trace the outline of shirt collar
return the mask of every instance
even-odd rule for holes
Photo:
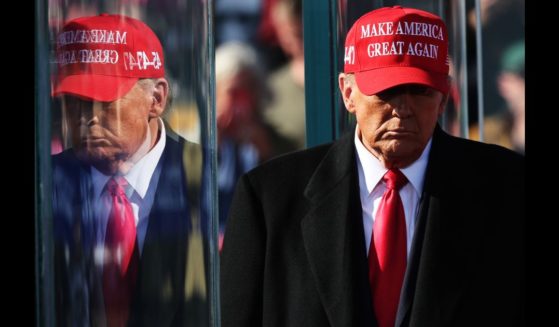
[[[127,173],[123,176],[131,187],[126,193],[129,198],[134,190],[143,199],[147,192],[151,178],[154,172],[165,147],[166,141],[166,134],[164,124],[160,118],[158,118],[158,123],[160,134],[160,138],[152,149],[133,165]],[[91,171],[92,180],[96,197],[100,196],[107,182],[111,176],[105,175],[92,166]]]
[[[359,125],[356,126],[354,140],[357,154],[358,168],[360,179],[365,181],[367,193],[370,194],[388,170],[382,164],[372,153],[368,151],[362,143],[359,137]],[[428,156],[431,148],[432,138],[430,138],[420,157],[410,165],[404,168],[400,169],[414,188],[419,196],[422,192],[426,168],[428,160]]]

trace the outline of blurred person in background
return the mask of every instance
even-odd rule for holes
[[[499,93],[505,100],[504,108],[497,114],[484,118],[484,142],[496,144],[500,145],[524,154],[525,150],[525,43],[523,39],[514,43],[503,52],[501,63],[501,70],[497,77],[497,84]],[[479,134],[479,128],[477,124],[470,129],[470,136],[477,141]]]
[[[191,308],[187,290],[187,259],[192,210],[197,206],[197,197],[188,184],[200,179],[200,171],[192,170],[187,172],[183,161],[186,147],[197,148],[172,131],[161,118],[171,101],[169,81],[165,78],[164,59],[161,43],[152,30],[140,20],[120,15],[103,14],[78,18],[66,23],[56,39],[58,73],[54,82],[53,95],[61,99],[65,134],[71,147],[52,157],[53,175],[53,215],[55,254],[55,303],[58,326],[182,326],[192,324],[205,315]]]
[[[270,91],[266,84],[261,64],[256,52],[250,45],[237,42],[224,43],[216,49],[216,102],[218,137],[218,176],[220,235],[222,237],[226,224],[227,216],[235,185],[240,176],[257,165],[279,154],[296,150],[296,145],[288,139],[278,134],[273,127],[264,121],[262,117],[264,108],[270,97]]]
[[[500,92],[497,80],[501,70],[501,64],[504,51],[518,41],[525,39],[525,0],[480,0],[482,48],[483,88],[483,107],[485,116],[494,116],[506,112],[506,100]],[[470,127],[478,122],[477,93],[478,86],[477,77],[477,58],[476,54],[477,48],[475,35],[477,26],[476,22],[475,5],[473,1],[466,4],[472,6],[468,13],[467,44],[467,57],[469,70],[468,75],[469,79],[468,86],[471,91],[468,92],[469,102],[469,120]]]
[[[523,40],[514,44],[505,51],[502,62],[502,71],[498,77],[498,86],[501,96],[506,100],[510,124],[509,132],[511,143],[511,148],[521,153],[525,152],[525,42]]]
[[[304,76],[304,53],[302,17],[302,0],[277,0],[271,4],[270,21],[277,38],[278,44],[288,58],[287,63],[272,72],[268,78],[268,83],[272,91],[272,101],[264,112],[264,119],[277,129],[280,134],[296,143],[299,150],[306,147],[306,130]]]

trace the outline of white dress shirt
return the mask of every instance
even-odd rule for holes
[[[382,180],[383,175],[388,171],[376,157],[364,147],[359,137],[359,128],[357,125],[354,141],[356,147],[360,196],[362,207],[362,215],[365,237],[367,254],[370,246],[375,217],[382,197],[386,189],[386,185]],[[420,157],[408,167],[400,169],[409,181],[399,192],[403,204],[405,216],[407,237],[407,254],[409,255],[414,234],[415,226],[418,213],[418,207],[424,181],[424,177],[432,140],[430,139],[427,144]]]
[[[166,142],[165,126],[160,118],[158,121],[160,133],[160,138],[151,150],[142,157],[136,162],[127,163],[131,167],[123,176],[129,184],[125,192],[131,204],[134,215],[139,253],[141,255],[144,241],[147,230],[148,218],[152,207],[158,180],[155,180],[152,188],[149,188],[152,177],[159,179],[159,174],[155,174],[157,165],[162,155]],[[107,182],[113,176],[108,176],[103,174],[95,168],[91,166],[91,173],[94,191],[95,204],[94,202],[96,225],[96,243],[94,255],[96,263],[102,265],[104,256],[104,244],[105,234],[111,203],[111,199],[105,187]],[[145,140],[149,143],[149,135]]]

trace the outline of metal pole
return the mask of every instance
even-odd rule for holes
[[[467,45],[466,34],[467,18],[467,14],[465,6],[465,0],[457,0],[459,4],[459,18],[461,19],[460,30],[461,54],[461,75],[462,79],[461,92],[461,98],[460,123],[461,129],[460,133],[462,137],[469,138],[469,132],[468,128],[469,124],[468,119],[468,113],[469,109],[468,104],[468,84],[467,61]]]
[[[35,270],[36,302],[36,326],[55,326],[54,307],[54,286],[52,226],[51,199],[50,131],[50,83],[48,18],[48,7],[45,0],[35,0],[35,7],[35,76],[34,101],[35,117],[35,230]]]
[[[482,32],[481,11],[480,0],[476,0],[475,3],[476,25],[476,52],[477,74],[477,79],[478,99],[477,97],[478,105],[478,121],[479,141],[484,141],[484,96],[483,73],[482,40]]]

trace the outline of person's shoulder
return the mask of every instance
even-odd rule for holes
[[[525,156],[500,145],[485,143],[448,135],[446,151],[448,151],[446,155],[450,155],[457,167],[467,165],[471,171],[476,171],[491,174],[494,176],[500,175],[507,176],[518,176],[524,174],[525,164]]]
[[[454,144],[455,149],[459,150],[462,154],[474,156],[471,159],[480,159],[483,161],[490,159],[494,162],[506,162],[512,164],[522,164],[524,161],[524,155],[518,153],[514,151],[499,145],[492,144],[448,135]]]
[[[321,145],[302,150],[295,151],[280,155],[260,165],[252,170],[253,172],[257,172],[261,170],[278,169],[282,167],[299,167],[303,168],[307,166],[316,166],[328,151],[333,143],[329,143]]]
[[[166,123],[165,133],[166,131],[166,138],[165,151],[170,152],[178,152],[176,153],[186,152],[190,153],[194,151],[202,153],[203,151],[203,146],[198,143],[188,140],[183,137],[176,132]]]
[[[286,198],[303,196],[304,190],[316,170],[331,147],[331,143],[282,155],[265,162],[254,168],[241,176],[237,185],[243,185],[248,186],[256,194],[263,199],[277,203],[287,200]]]
[[[188,141],[172,129],[170,125],[166,122],[165,123],[166,144],[170,144],[172,146],[178,146]]]
[[[308,177],[314,171],[331,147],[333,143],[329,143],[302,150],[296,151],[281,155],[263,163],[250,171],[246,174],[250,179],[265,180],[291,178],[307,176]]]

